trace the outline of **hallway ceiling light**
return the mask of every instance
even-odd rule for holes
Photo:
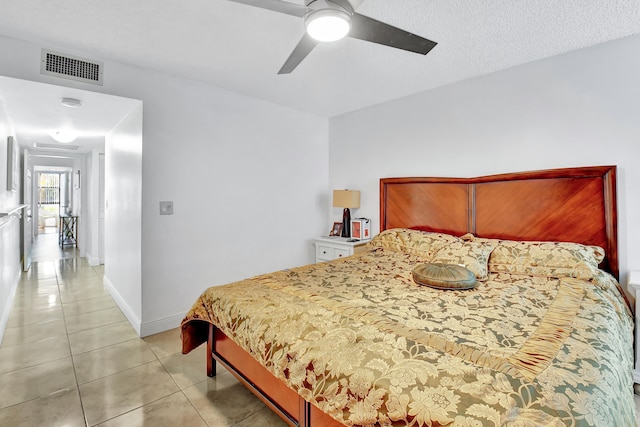
[[[50,135],[55,141],[62,143],[68,143],[73,141],[79,136],[75,131],[68,129],[63,129],[61,130],[53,131]]]
[[[66,107],[71,108],[78,108],[82,105],[82,101],[78,99],[74,98],[71,98],[65,97],[61,99],[61,104]]]

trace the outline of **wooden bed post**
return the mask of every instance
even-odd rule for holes
[[[212,354],[215,349],[214,334],[214,330],[215,326],[210,323],[208,332],[207,349],[207,377],[215,377],[216,373],[216,362]]]

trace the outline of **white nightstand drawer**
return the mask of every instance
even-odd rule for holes
[[[335,258],[334,253],[335,248],[330,246],[322,245],[318,244],[317,246],[316,244],[316,258],[319,260],[332,260]]]
[[[349,249],[339,248],[335,248],[334,251],[334,259],[346,257],[352,254],[352,253]]]
[[[369,240],[351,241],[350,239],[338,237],[323,237],[314,239],[314,243],[316,248],[316,262],[321,262],[344,258],[355,254],[364,251]]]

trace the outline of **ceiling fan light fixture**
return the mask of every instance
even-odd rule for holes
[[[309,13],[305,18],[305,24],[307,33],[316,40],[322,42],[328,42],[340,40],[346,36],[350,30],[351,18],[349,14],[340,10],[334,9],[321,9]]]

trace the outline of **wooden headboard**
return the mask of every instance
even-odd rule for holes
[[[392,228],[411,228],[459,235],[470,233],[482,237],[510,240],[533,240],[574,242],[603,247],[607,255],[600,267],[619,278],[617,231],[616,166],[598,166],[503,174],[473,178],[384,178],[380,180],[380,231]]]

